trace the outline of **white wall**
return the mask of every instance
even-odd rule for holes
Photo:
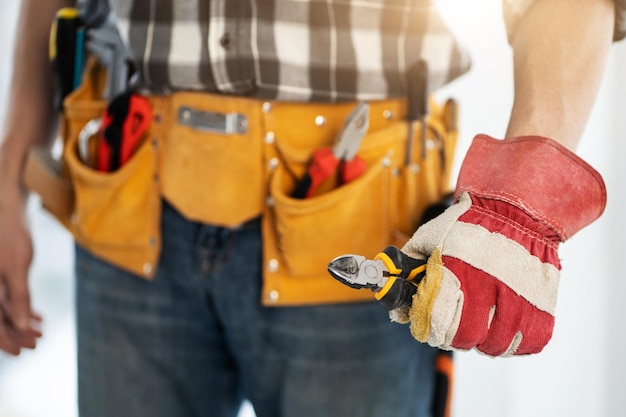
[[[626,308],[622,298],[626,286],[618,269],[619,251],[625,246],[617,239],[624,234],[623,209],[626,198],[625,175],[623,160],[626,155],[622,132],[626,126],[626,41],[613,46],[605,80],[577,154],[601,172],[607,183],[609,202],[604,216],[563,245],[560,252],[563,268],[554,337],[542,354],[528,358],[492,359],[473,353],[457,354],[457,386],[454,407],[454,416],[508,417],[599,416],[613,417],[626,416],[626,405],[622,394],[626,386],[626,361],[623,354]],[[505,40],[499,0],[470,1],[441,0],[442,5],[451,7],[447,13],[449,20],[471,52],[475,63],[471,72],[442,91],[441,96],[452,95],[461,101],[461,142],[459,153],[463,153],[475,133],[483,133],[503,137],[512,101],[512,75],[511,52]]]
[[[622,353],[626,338],[622,318],[626,318],[626,304],[622,299],[626,286],[618,264],[624,244],[618,240],[626,231],[621,217],[626,201],[626,174],[622,161],[626,155],[626,144],[622,139],[626,126],[626,41],[614,46],[606,78],[578,153],[605,176],[609,194],[609,203],[605,216],[562,246],[563,272],[554,338],[542,354],[525,358],[491,359],[470,352],[457,355],[457,378],[454,417],[515,417],[522,416],[615,417],[626,416],[626,404],[622,394],[626,386],[626,361]],[[31,208],[37,253],[31,281],[35,305],[45,316],[44,330],[45,336],[37,350],[15,359],[0,355],[0,417],[71,417],[76,415],[74,400],[75,382],[73,323],[70,240],[55,222],[33,204]],[[485,133],[498,137],[504,132],[512,99],[511,53],[505,40],[499,0],[440,0],[443,6],[452,6],[446,14],[473,55],[474,63],[471,72],[442,91],[441,96],[455,96],[461,103],[461,132],[459,154],[465,152],[474,133]],[[0,113],[3,109],[6,90],[10,35],[16,19],[15,0],[0,0],[0,52],[4,58],[0,62]]]

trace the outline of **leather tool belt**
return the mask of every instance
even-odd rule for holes
[[[69,95],[64,102],[61,133],[63,151],[60,160],[52,159],[46,149],[32,149],[24,174],[27,186],[40,196],[43,206],[70,231],[78,243],[97,256],[146,279],[154,277],[161,248],[160,218],[161,198],[166,199],[188,219],[205,223],[233,227],[260,216],[262,225],[264,269],[262,301],[265,305],[283,306],[373,300],[371,291],[356,291],[341,284],[328,275],[326,268],[329,261],[341,253],[357,253],[371,258],[390,243],[401,247],[417,227],[425,209],[450,191],[450,173],[457,136],[455,103],[451,100],[441,105],[431,99],[423,137],[421,123],[415,122],[410,158],[406,158],[408,127],[405,100],[370,101],[370,126],[357,154],[367,163],[367,171],[357,179],[309,198],[295,200],[290,194],[299,178],[304,175],[313,150],[332,145],[347,116],[355,106],[355,102],[334,104],[274,102],[212,94],[184,92],[148,97],[152,105],[153,122],[130,160],[115,172],[99,172],[86,165],[79,156],[77,143],[87,124],[101,115],[107,104],[101,97],[105,80],[104,70],[90,60],[81,86]]]

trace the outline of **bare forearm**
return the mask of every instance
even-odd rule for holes
[[[48,51],[50,28],[55,13],[59,8],[71,5],[73,0],[22,0],[13,57],[12,77],[10,83],[10,89],[0,137],[0,189],[6,193],[19,187],[22,167],[29,147],[34,144],[47,142],[53,137],[56,129],[56,115],[53,106],[53,75],[48,56]]]
[[[512,44],[514,53],[515,97],[507,137],[527,135],[540,135],[554,139],[574,150],[581,137],[591,111],[604,70],[613,32],[614,6],[612,0],[537,0],[519,26]]]

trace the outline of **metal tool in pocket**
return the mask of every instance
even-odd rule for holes
[[[96,168],[96,156],[97,143],[93,140],[97,140],[102,122],[101,118],[97,118],[89,121],[81,130],[78,136],[78,146],[79,158],[84,164],[90,168]]]
[[[333,148],[321,148],[314,151],[308,168],[305,174],[296,185],[291,197],[300,199],[312,197],[319,186],[334,174],[338,174],[339,184],[346,184],[361,176],[366,171],[367,167],[364,161],[356,155],[362,140],[369,127],[369,105],[365,102],[360,102],[346,119],[344,126],[337,138],[336,143]]]

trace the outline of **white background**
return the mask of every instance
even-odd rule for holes
[[[626,343],[624,319],[626,315],[626,284],[619,259],[625,246],[621,240],[626,231],[621,215],[626,202],[625,172],[622,161],[626,155],[626,145],[623,139],[626,121],[626,41],[614,45],[601,91],[578,153],[602,173],[607,183],[609,202],[604,216],[562,246],[563,270],[554,337],[542,354],[532,357],[501,359],[491,359],[472,352],[457,354],[454,417],[531,417],[626,417],[626,402],[622,396],[626,387],[626,361],[622,350]],[[35,306],[45,317],[43,339],[37,349],[14,359],[0,353],[0,417],[75,417],[75,351],[72,294],[72,258],[70,237],[33,200],[30,209],[35,236],[36,254],[31,276],[31,286]],[[486,133],[499,138],[503,135],[512,101],[511,53],[505,39],[499,0],[441,0],[449,21],[472,54],[473,64],[472,71],[440,92],[443,97],[453,96],[461,102],[459,160],[475,133]],[[5,107],[11,51],[11,40],[17,17],[16,0],[0,0],[0,115]],[[252,415],[247,407],[242,414]]]

